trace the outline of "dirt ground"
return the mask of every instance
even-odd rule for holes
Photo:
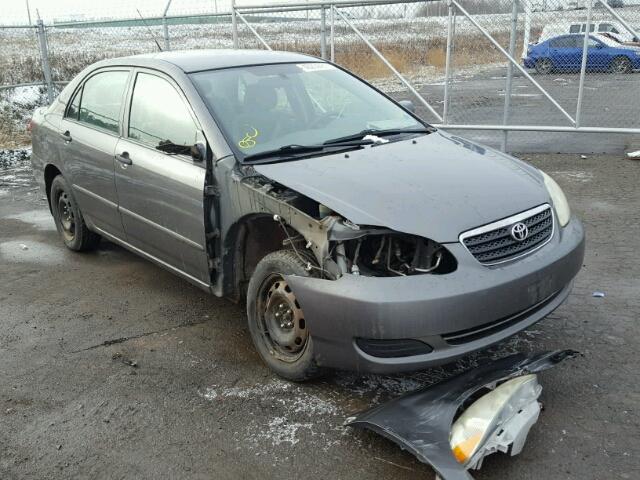
[[[569,300],[547,319],[502,345],[442,369],[388,377],[338,373],[315,383],[291,384],[275,377],[260,361],[250,342],[243,307],[208,295],[167,272],[106,241],[95,253],[77,254],[67,251],[59,240],[46,205],[34,187],[28,167],[17,165],[0,180],[0,479],[40,479],[271,478],[432,479],[432,470],[378,435],[343,427],[344,419],[358,411],[496,356],[518,351],[572,348],[585,354],[541,375],[545,408],[520,457],[496,455],[487,459],[476,479],[637,479],[639,475],[640,335],[637,321],[640,315],[640,221],[640,163],[614,156],[523,156],[553,175],[566,190],[576,214],[584,220],[588,238],[585,264]],[[592,296],[597,291],[605,293],[603,299]]]

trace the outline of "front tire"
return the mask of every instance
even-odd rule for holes
[[[631,72],[633,68],[631,61],[627,57],[621,56],[622,57],[617,57],[612,60],[610,67],[610,72],[617,74],[626,74]]]
[[[306,268],[306,263],[292,250],[281,250],[266,255],[258,264],[250,280],[247,293],[248,326],[254,345],[264,361],[274,372],[285,379],[298,382],[316,378],[323,373],[315,362],[312,337],[309,333],[301,306],[285,280],[285,276],[290,275],[309,277],[310,273]]]
[[[73,195],[70,187],[62,175],[57,175],[52,182],[50,192],[50,204],[56,227],[65,244],[70,250],[77,251],[83,251],[90,250],[96,247],[100,240],[100,236],[88,229]]]

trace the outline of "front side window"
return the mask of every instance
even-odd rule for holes
[[[197,128],[181,96],[169,82],[162,78],[152,74],[138,73],[136,80],[131,105],[129,119],[128,136],[141,142],[154,147],[170,144],[182,146],[190,146],[196,144]]]
[[[424,125],[393,102],[353,76],[327,63],[291,63],[241,67],[208,71],[191,74],[193,82],[232,146],[243,156],[253,155],[291,145],[318,145],[367,130],[424,129]]]
[[[89,78],[83,86],[79,109],[78,120],[89,125],[101,128],[114,133],[119,133],[119,120],[123,97],[129,73],[126,71],[107,71],[95,75]]]

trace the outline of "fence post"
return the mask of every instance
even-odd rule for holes
[[[522,58],[526,57],[530,41],[531,21],[531,9],[530,0],[522,0],[524,13],[524,24],[523,47]]]
[[[163,29],[164,45],[164,51],[170,51],[170,46],[169,33],[167,19],[167,13],[170,7],[172,0],[168,0],[168,1],[164,10],[162,20]]]
[[[235,0],[231,0],[231,6],[232,28],[233,49],[238,49],[238,33],[237,26],[236,9]]]
[[[331,4],[330,11],[330,61],[335,63],[335,5]]]
[[[443,113],[442,118],[445,125],[448,123],[449,106],[450,98],[450,86],[451,54],[453,38],[453,33],[454,11],[451,0],[448,0],[448,17],[447,36],[446,47],[445,70],[444,98],[443,107]]]
[[[326,15],[325,6],[321,5],[321,32],[320,44],[321,58],[326,59]]]
[[[576,112],[575,121],[575,127],[578,128],[580,127],[582,107],[584,92],[584,85],[586,73],[586,68],[588,52],[588,47],[592,22],[592,12],[593,0],[588,0],[587,9],[587,19],[583,43],[582,60],[579,83],[579,88]]]
[[[37,33],[39,42],[43,72],[47,90],[47,96],[49,104],[53,103],[54,98],[54,94],[52,76],[49,61],[49,56],[47,44],[46,34],[43,21],[42,19],[37,19]]]
[[[509,120],[509,113],[513,79],[513,64],[508,61],[507,70],[507,75],[505,93],[505,100],[503,118],[503,124],[506,126]],[[509,53],[513,58],[515,55],[516,41],[517,33],[518,11],[518,0],[512,0],[513,4],[512,6],[511,27],[510,38]],[[507,148],[508,135],[508,131],[504,129],[501,147],[501,151],[506,152]]]

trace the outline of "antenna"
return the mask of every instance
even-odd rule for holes
[[[139,9],[136,8],[136,10],[145,27],[146,27],[149,33],[153,39],[159,51],[162,52],[163,50],[155,37],[149,26],[142,15]]]
[[[31,14],[29,6],[29,0],[26,0],[26,6],[28,17],[28,23],[30,26],[32,21],[31,18]]]

